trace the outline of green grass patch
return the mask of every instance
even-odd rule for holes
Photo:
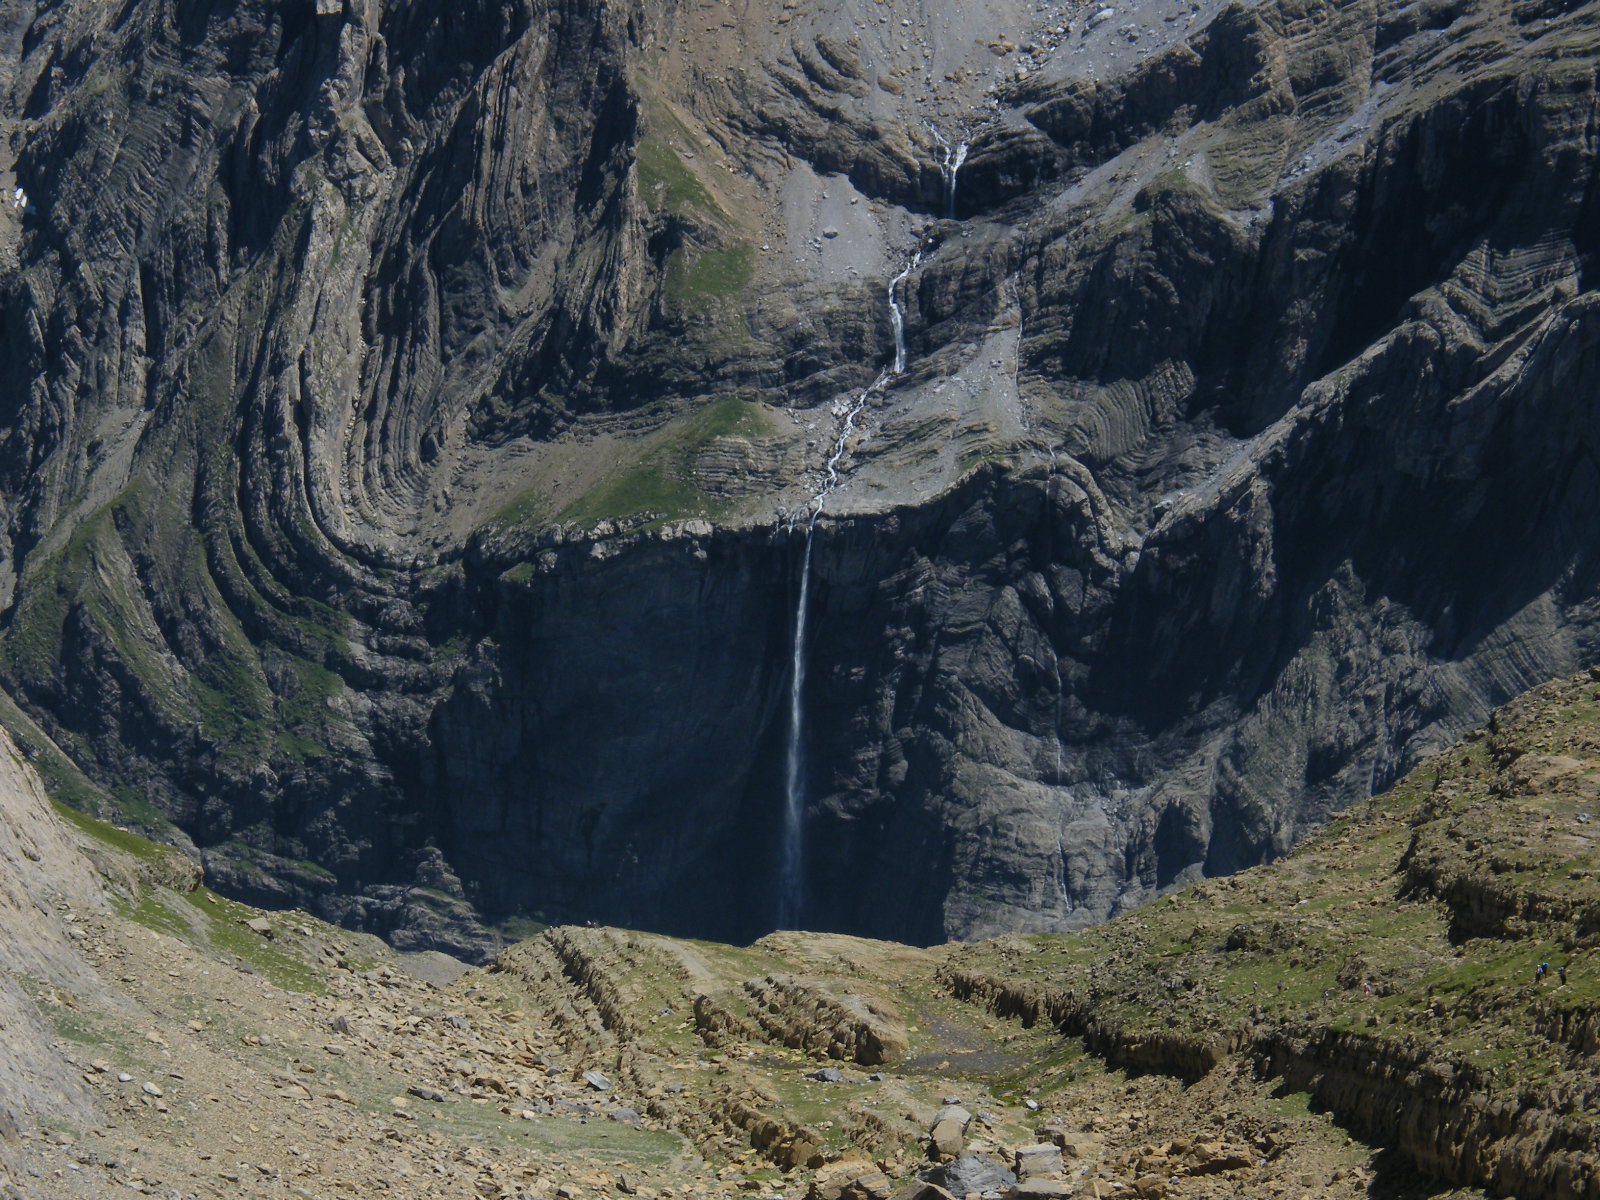
[[[98,543],[103,537],[116,537],[112,516],[113,501],[82,519],[59,548],[41,556],[37,551],[24,562],[18,602],[5,636],[5,649],[14,669],[26,679],[45,680],[52,678],[59,664],[65,624],[74,604],[79,603],[86,588],[93,587]]]
[[[39,775],[52,801],[80,813],[101,811],[105,793],[63,755],[47,750],[36,755],[30,762]]]
[[[552,926],[536,917],[511,916],[502,919],[493,925],[494,930],[510,942],[522,941],[538,935]]]
[[[18,974],[15,978],[56,1036],[92,1050],[105,1052],[118,1063],[119,1068],[134,1073],[150,1073],[152,1068],[149,1045],[129,1032],[125,1021],[107,1016],[86,999],[70,995],[31,975]]]
[[[61,800],[52,797],[52,805],[57,814],[85,834],[102,843],[142,861],[153,861],[179,855],[177,850],[72,808]]]
[[[227,899],[203,886],[180,900],[199,914],[206,941],[212,950],[241,960],[276,985],[287,990],[310,994],[323,994],[328,990],[321,970],[278,944],[246,927],[242,922],[258,915],[257,910]],[[268,913],[267,917],[277,929],[279,939],[291,936],[284,927],[289,915]]]
[[[654,210],[683,214],[696,212],[706,215],[724,215],[706,187],[686,164],[665,133],[649,132],[640,143],[637,152],[637,181],[641,198]]]
[[[726,513],[728,504],[701,491],[692,480],[697,453],[718,436],[761,437],[769,419],[761,405],[729,395],[676,419],[660,432],[641,457],[603,481],[558,513],[558,521],[587,525],[626,516],[647,515],[655,522],[696,517],[714,519]],[[500,517],[514,515],[516,501]],[[532,578],[530,565],[524,578]]]
[[[453,1100],[444,1104],[414,1103],[406,1110],[417,1118],[417,1126],[468,1138],[514,1157],[581,1156],[597,1160],[622,1160],[640,1167],[662,1169],[670,1167],[686,1156],[687,1144],[678,1134],[637,1128],[601,1116],[580,1121],[569,1117],[549,1116],[529,1120],[500,1113],[495,1105]]]
[[[677,477],[668,464],[655,457],[605,482],[563,510],[560,519],[587,525],[606,518],[644,513],[667,519],[710,514],[708,498],[691,484]]]
[[[750,282],[754,271],[753,250],[749,245],[741,243],[728,250],[706,250],[696,251],[686,248],[677,249],[668,260],[666,278],[666,295],[676,304],[687,306],[701,306],[710,301],[728,300],[738,295]]]
[[[297,658],[292,663],[296,679],[293,691],[278,699],[278,717],[282,727],[278,735],[278,745],[285,754],[301,760],[329,755],[330,727],[335,717],[327,702],[341,693],[345,685],[341,676],[319,663]]]
[[[293,936],[284,926],[290,914],[266,913],[276,930],[276,937],[270,939],[244,926],[243,921],[262,915],[257,910],[225,898],[203,886],[184,896],[165,888],[148,888],[136,902],[113,897],[117,912],[145,927],[173,937],[226,960],[236,960],[282,989],[307,994],[324,994],[328,990],[321,969],[290,950],[282,940]]]
[[[165,901],[160,891],[151,889],[144,892],[136,902],[113,896],[113,904],[119,914],[145,927],[186,941],[190,940],[191,929]]]
[[[642,135],[636,149],[636,180],[640,196],[652,210],[690,218],[709,218],[719,223],[727,222],[728,215],[684,155],[710,151],[710,146],[694,134],[665,101],[656,94],[648,79],[641,78],[642,112]]]
[[[763,405],[734,396],[727,396],[714,401],[695,415],[696,425],[692,436],[698,445],[720,436],[761,437],[770,431],[770,420]]]

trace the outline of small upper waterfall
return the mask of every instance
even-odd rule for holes
[[[949,219],[957,219],[956,201],[959,172],[968,155],[969,143],[964,140],[953,146],[931,123],[928,127],[938,143],[941,151],[941,172],[944,183],[944,215]]]
[[[887,295],[894,340],[894,356],[892,368],[863,394],[863,398],[880,387],[890,377],[903,374],[906,368],[906,350],[904,313],[898,299],[898,288],[921,262],[921,253],[920,249],[888,286]]]
[[[791,671],[789,733],[786,767],[782,852],[778,893],[778,928],[797,928],[805,910],[804,879],[805,745],[804,704],[811,563],[816,522],[829,496],[840,484],[839,465],[846,454],[858,420],[869,399],[906,370],[907,358],[904,331],[904,314],[897,295],[899,287],[921,261],[920,249],[888,284],[887,295],[895,346],[893,364],[844,408],[842,426],[825,464],[825,477],[810,506],[801,564],[800,588],[795,613]]]

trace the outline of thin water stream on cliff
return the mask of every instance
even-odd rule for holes
[[[899,301],[899,288],[922,261],[920,248],[887,286],[887,298],[894,341],[894,362],[848,404],[839,434],[825,465],[825,478],[811,504],[802,555],[799,593],[795,613],[791,668],[789,735],[785,777],[785,798],[777,928],[786,929],[798,928],[805,909],[804,868],[805,759],[804,696],[811,566],[816,522],[830,494],[840,485],[839,468],[860,415],[870,398],[907,369],[904,313]]]
[[[969,143],[965,140],[953,145],[942,135],[938,129],[930,124],[928,127],[941,148],[941,172],[944,183],[944,216],[949,219],[956,219],[956,203],[958,174],[968,155]]]

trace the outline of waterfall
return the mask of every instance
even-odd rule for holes
[[[800,587],[795,611],[791,670],[789,736],[786,764],[782,854],[779,879],[778,928],[797,929],[805,912],[804,871],[805,758],[804,697],[811,564],[816,524],[828,497],[840,484],[839,468],[859,417],[871,397],[879,393],[906,368],[904,315],[898,300],[898,288],[922,260],[920,249],[888,285],[887,296],[895,342],[894,365],[884,370],[870,386],[858,393],[844,411],[841,430],[825,463],[825,478],[810,506],[801,563]]]
[[[882,388],[893,375],[887,370],[871,386],[860,393],[846,411],[842,429],[825,464],[825,481],[813,500],[807,523],[801,565],[800,587],[795,611],[791,669],[789,736],[786,767],[782,854],[780,873],[778,927],[782,929],[798,928],[804,909],[804,695],[811,564],[816,523],[828,495],[839,485],[839,467],[857,420],[871,395]]]
[[[1054,745],[1055,769],[1053,784],[1060,787],[1062,776],[1062,749],[1061,734],[1063,693],[1060,656],[1052,642],[1051,651],[1054,665],[1055,689],[1052,736]],[[1054,493],[1053,485],[1056,480],[1058,464],[1055,448],[1049,447],[1050,469],[1046,485],[1046,502],[1053,505]]]
[[[904,313],[898,300],[898,288],[920,263],[921,253],[920,249],[888,286],[887,295],[894,340],[894,358],[892,368],[873,385],[869,392],[878,389],[890,377],[903,374],[906,368],[906,353]]]
[[[1051,731],[1054,750],[1054,773],[1051,780],[1052,787],[1059,789],[1063,784],[1063,750],[1061,733],[1063,714],[1063,685],[1060,654],[1051,641],[1050,646],[1054,672],[1055,688]],[[1064,814],[1057,812],[1057,825],[1058,869],[1055,882],[1065,914],[1070,914],[1076,909],[1067,888],[1068,872],[1068,858],[1059,824]],[[1047,445],[1051,465],[1046,480],[1046,506],[1053,505],[1056,483],[1058,478],[1059,464],[1055,448]],[[1052,535],[1049,544],[1054,558],[1054,539]]]
[[[1057,839],[1058,847],[1058,860],[1059,870],[1057,874],[1056,883],[1058,893],[1063,902],[1064,912],[1069,914],[1074,910],[1075,906],[1067,890],[1066,884],[1068,869],[1067,857],[1064,843],[1064,839],[1058,829]]]
[[[1059,655],[1055,655],[1055,688],[1053,727],[1054,760],[1055,758],[1053,782],[1059,787],[1063,774],[1063,767],[1061,733],[1062,711],[1062,682]]]
[[[963,140],[953,147],[931,123],[928,127],[938,143],[941,151],[941,172],[944,184],[945,216],[949,219],[957,219],[956,202],[958,174],[968,155],[969,143]]]
[[[802,560],[800,589],[795,615],[791,670],[789,739],[786,767],[786,789],[779,894],[778,929],[798,928],[804,907],[803,856],[804,826],[803,698],[806,652],[806,632],[811,558],[816,514],[814,509],[806,531]]]

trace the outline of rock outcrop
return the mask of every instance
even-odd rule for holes
[[[1392,1147],[1428,1178],[1509,1195],[1584,1198],[1600,1195],[1593,1052],[1600,1039],[1592,972],[1598,938],[1593,926],[1600,831],[1593,831],[1600,671],[1543,686],[1497,711],[1487,730],[1418,767],[1394,792],[1342,819],[1282,864],[1256,869],[1119,923],[1124,933],[1062,947],[1018,939],[957,952],[943,972],[952,991],[996,1013],[1077,1036],[1111,1062],[1197,1081],[1238,1060],[1325,1108],[1358,1135]],[[1235,923],[1242,904],[1274,935],[1255,938]]]
[[[305,906],[408,947],[486,953],[520,920],[602,920],[746,941],[778,921],[788,748],[799,729],[802,923],[917,942],[1089,924],[1185,881],[1269,859],[1527,686],[1578,666],[1595,648],[1596,343],[1596,5],[1267,0],[1165,12],[1011,3],[769,5],[526,0],[434,12],[395,3],[100,3],[14,4],[0,22],[6,184],[27,196],[0,211],[0,591],[4,680],[49,735],[83,761],[106,807],[194,848],[232,894]],[[790,690],[800,575],[808,572],[807,683],[794,721]]]
[[[746,982],[745,988],[756,1005],[755,1016],[767,1033],[785,1045],[838,1060],[846,1059],[869,1066],[896,1062],[906,1054],[910,1044],[899,1014],[884,1000],[828,987],[819,981],[782,974],[772,974]]]

